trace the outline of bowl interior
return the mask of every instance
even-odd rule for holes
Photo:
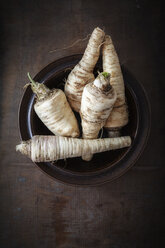
[[[91,174],[94,172],[99,172],[100,170],[104,170],[109,167],[111,167],[118,163],[125,155],[128,152],[129,148],[124,148],[118,150],[95,154],[92,159],[92,160],[88,162],[84,161],[80,158],[73,158],[65,160],[60,160],[56,162],[45,163],[50,166],[54,165],[60,169],[76,174]],[[127,81],[127,78],[124,77],[125,84],[126,96],[128,106],[129,116],[129,122],[121,131],[122,136],[129,135],[134,140],[137,132],[138,124],[138,112],[137,101],[133,91],[132,90]],[[63,68],[59,68],[59,70],[55,70],[51,69],[51,73],[48,72],[44,75],[40,75],[38,81],[43,82],[50,88],[57,88],[64,89],[65,80],[67,77],[71,69],[73,68],[74,64],[68,64]],[[34,96],[31,92],[32,95],[28,115],[28,125],[29,131],[31,135],[53,135],[40,120],[36,114],[33,107],[35,102]],[[97,77],[97,71],[102,71],[101,60],[99,60],[95,68],[94,73]],[[105,129],[100,131],[99,137],[108,137]],[[77,119],[79,124],[80,129],[81,131],[81,120],[79,114],[75,113]],[[124,76],[124,70],[123,73]]]

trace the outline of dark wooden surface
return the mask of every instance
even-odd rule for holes
[[[129,0],[105,1],[76,0],[22,1],[5,1],[1,4],[1,37],[0,62],[0,159],[0,248],[27,248],[31,247],[52,248],[110,248],[158,248],[164,240],[165,229],[164,225],[165,193],[164,136],[165,127],[164,106],[164,96],[165,88],[163,73],[164,69],[163,42],[163,1],[133,1]],[[50,53],[54,49],[60,49],[73,43],[78,39],[86,37],[97,26],[104,27],[106,32],[112,35],[120,60],[144,86],[149,96],[152,112],[152,127],[149,142],[143,154],[134,167],[126,174],[112,183],[90,188],[77,187],[64,185],[46,176],[28,159],[15,152],[15,146],[19,141],[19,134],[17,117],[19,104],[23,91],[23,86],[27,81],[26,72],[31,72],[32,76],[48,64],[58,58],[84,51],[86,41],[82,41],[71,48]]]

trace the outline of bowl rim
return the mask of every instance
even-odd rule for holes
[[[123,65],[121,65],[122,71],[128,76],[134,80],[137,83],[133,86],[139,88],[141,92],[140,93],[145,103],[144,105],[146,109],[145,108],[146,115],[139,113],[143,115],[138,117],[138,127],[136,130],[137,134],[135,136],[138,134],[139,124],[141,125],[140,120],[145,118],[147,122],[147,130],[145,130],[145,136],[143,136],[141,142],[140,141],[141,146],[136,148],[136,156],[131,160],[129,151],[136,145],[137,146],[135,142],[136,138],[132,142],[132,144],[122,156],[118,161],[114,162],[114,164],[110,166],[97,171],[98,172],[90,172],[90,175],[83,173],[83,176],[79,173],[75,173],[71,171],[67,170],[67,172],[67,176],[71,176],[70,179],[72,178],[72,183],[68,180],[63,180],[59,175],[53,176],[49,173],[45,171],[42,165],[40,165],[44,163],[39,163],[33,162],[41,171],[51,178],[61,183],[70,185],[75,186],[75,185],[80,186],[92,186],[101,185],[108,182],[112,182],[127,172],[137,161],[142,154],[146,146],[150,134],[151,122],[151,109],[149,99],[143,85],[138,81],[136,79],[128,69]],[[49,74],[49,70],[57,64],[56,71],[58,71],[59,66],[58,64],[62,64],[66,60],[70,62],[75,60],[79,61],[82,55],[83,54],[74,54],[69,56],[63,57],[52,62],[43,68],[35,75],[34,80],[44,83],[47,77],[45,75]],[[19,132],[21,140],[24,139],[22,128],[22,123],[21,116],[23,104],[23,101],[27,93],[28,88],[24,90],[24,91],[20,101],[18,113]],[[120,165],[124,164],[125,168],[118,173],[111,177],[108,177],[108,173],[105,177],[105,174],[111,169],[113,174],[113,170],[116,164]],[[138,111],[140,111],[142,107],[140,102],[138,100],[137,96],[130,86],[127,80],[124,84],[133,92],[131,92],[137,100],[135,103]],[[66,171],[62,168],[53,165],[54,169],[53,171],[57,173],[56,169],[58,168],[58,172],[62,174]],[[98,177],[101,170],[102,172],[98,180],[94,181],[95,177]],[[81,178],[80,182],[76,179],[75,181],[75,177]],[[51,169],[52,165],[50,166],[46,169]],[[82,177],[84,177],[84,182],[82,182]],[[33,135],[29,133],[29,130],[27,130],[28,134]],[[93,180],[92,180],[91,176],[94,176]],[[43,80],[39,80],[40,77]],[[43,164],[47,164],[46,162]],[[74,63],[71,64],[75,65]]]

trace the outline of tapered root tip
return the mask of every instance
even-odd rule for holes
[[[28,143],[23,141],[18,145],[16,147],[16,151],[18,151],[22,154],[28,156],[29,156],[29,154]]]
[[[128,142],[127,143],[128,147],[131,146],[132,141],[130,136],[128,136]]]
[[[78,138],[80,135],[80,133],[76,131],[75,131],[73,132],[72,133],[72,138]]]
[[[98,30],[102,32],[104,32],[100,27],[96,27],[96,30]]]
[[[105,35],[105,44],[107,45],[112,43],[112,41],[111,36],[107,35]]]
[[[93,154],[84,154],[83,156],[82,154],[82,159],[85,161],[91,161],[91,160],[93,156]]]

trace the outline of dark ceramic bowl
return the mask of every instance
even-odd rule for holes
[[[122,135],[130,135],[132,139],[132,143],[131,147],[97,154],[95,154],[90,162],[86,162],[79,158],[73,158],[50,163],[36,163],[37,166],[48,175],[55,179],[59,180],[65,183],[80,185],[95,185],[114,180],[123,174],[134,165],[141,154],[148,138],[150,126],[150,109],[146,94],[143,88],[124,66],[122,68],[126,89],[126,95],[129,113],[129,124],[122,129]],[[28,140],[34,135],[51,135],[51,133],[40,120],[35,113],[33,108],[35,97],[29,86],[25,92],[22,99],[19,111],[19,126],[22,140]],[[83,55],[74,55],[60,59],[48,65],[36,75],[34,79],[41,83],[45,83],[50,88],[64,88],[64,80],[68,75],[70,71],[78,62]],[[97,70],[102,71],[101,60],[99,60],[96,66],[94,73],[97,74]],[[80,124],[80,119],[79,114],[75,114]],[[103,137],[107,136],[106,132],[104,129]]]

